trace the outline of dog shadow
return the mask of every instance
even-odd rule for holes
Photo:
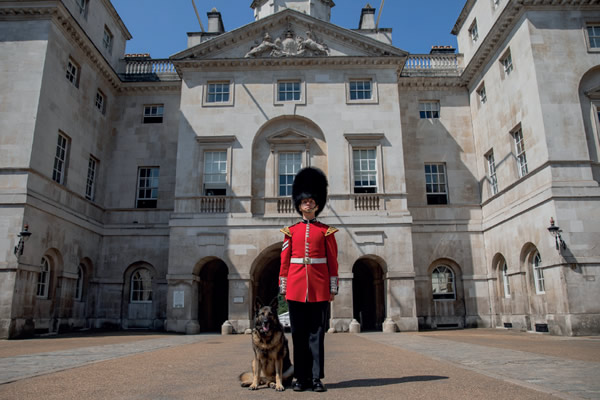
[[[326,384],[328,389],[337,389],[348,388],[365,387],[382,386],[405,383],[412,382],[421,382],[445,379],[450,379],[446,376],[406,376],[408,377],[392,378],[383,378],[361,379],[357,379]]]

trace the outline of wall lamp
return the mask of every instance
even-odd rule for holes
[[[25,241],[30,237],[32,233],[28,231],[29,225],[25,224],[22,231],[18,234],[19,240],[18,244],[14,248],[14,254],[18,257],[22,255],[23,254],[24,246]]]
[[[556,227],[555,222],[553,218],[551,216],[550,221],[550,227],[547,228],[550,233],[552,234],[555,239],[555,242],[556,248],[559,252],[562,250],[566,249],[566,244],[562,238],[561,234],[562,230],[557,226]]]

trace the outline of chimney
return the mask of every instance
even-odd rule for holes
[[[456,51],[454,47],[450,46],[432,46],[430,52],[430,54],[454,54],[455,52]]]
[[[375,8],[371,7],[371,5],[367,3],[367,5],[362,10],[358,30],[364,30],[375,29]]]
[[[215,7],[209,12],[207,14],[208,18],[208,22],[207,33],[216,33],[220,34],[225,32],[225,31],[222,19],[221,14]]]

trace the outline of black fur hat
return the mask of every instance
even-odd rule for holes
[[[312,167],[308,167],[300,170],[295,177],[292,186],[292,198],[297,212],[302,215],[299,207],[303,199],[311,198],[315,200],[318,208],[315,214],[317,215],[324,209],[327,199],[327,192],[328,182],[324,173],[319,169]]]

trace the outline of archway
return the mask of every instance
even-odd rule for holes
[[[228,300],[229,302],[228,289],[229,285],[227,276],[228,274],[228,269],[224,262],[218,259],[214,259],[206,263],[200,270],[199,295],[198,318],[201,332],[220,332],[222,324],[228,319]]]
[[[252,297],[249,306],[250,319],[253,320],[254,314],[256,310],[254,310],[254,305],[257,298],[266,304],[270,303],[274,298],[278,296],[278,292],[281,246],[281,242],[272,245],[262,251],[254,261],[251,270],[252,283],[251,292]],[[286,301],[280,296],[280,305]],[[279,314],[287,310],[280,307]]]
[[[353,275],[352,291],[353,295],[353,318],[357,320],[361,325],[361,331],[381,331],[385,315],[383,271],[381,267],[377,262],[367,259],[360,259],[355,262],[352,269]]]

